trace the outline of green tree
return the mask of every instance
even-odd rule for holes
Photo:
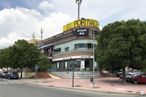
[[[16,42],[15,43],[12,48],[13,58],[12,56],[13,62],[13,67],[19,67],[21,70],[21,79],[22,77],[22,71],[24,67],[26,67],[33,68],[35,64],[37,64],[39,60],[40,53],[36,46],[27,42],[28,41],[23,40],[19,40]]]
[[[138,20],[131,20],[127,21],[123,21],[111,23],[104,27],[100,34],[99,38],[97,39],[98,43],[98,45],[96,49],[96,55],[101,67],[115,67],[122,68],[124,74],[123,76],[123,80],[125,83],[125,67],[130,67],[138,69],[140,69],[146,66],[146,54],[145,56],[146,50],[146,23]]]
[[[11,47],[7,47],[9,48],[1,49],[0,52],[0,67],[3,68],[3,67],[7,68],[12,66],[12,60],[11,56],[12,58],[11,53]]]
[[[47,71],[50,66],[51,68],[52,62],[52,61],[47,58],[49,57],[45,56],[47,55],[41,54],[39,58],[38,64],[39,66],[39,70],[42,71]]]

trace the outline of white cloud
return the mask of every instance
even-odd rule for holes
[[[67,21],[71,20],[71,17],[62,13],[51,13],[50,15],[44,16],[42,15],[38,12],[34,10],[31,10],[23,8],[14,8],[16,9],[10,8],[12,9],[5,9],[1,11],[0,12],[0,48],[3,47],[5,47],[11,44],[15,41],[19,39],[30,39],[32,37],[32,33],[34,32],[36,36],[36,38],[40,38],[40,28],[42,27],[44,30],[44,38],[46,38],[50,37],[54,35],[62,32],[62,28],[63,24],[67,23]]]
[[[53,13],[48,16],[50,17],[45,17],[41,24],[42,24],[42,26],[44,30],[44,35],[45,37],[43,38],[46,38],[55,34],[59,33],[63,31],[63,25],[69,23],[67,22],[72,20],[70,16],[68,15],[62,14],[64,13]]]
[[[146,5],[146,0],[84,0],[82,1],[81,10],[81,17],[89,18],[93,18],[97,20],[99,20],[100,24],[103,26],[107,24],[118,20],[129,19],[136,18],[134,19],[140,18],[138,19],[146,20],[146,16],[145,18],[146,12],[146,8],[145,3]],[[62,11],[64,13],[69,14],[76,19],[77,15],[77,3],[76,5],[75,0],[53,0],[54,6],[56,6],[58,7],[54,10],[57,11]]]
[[[25,37],[20,36],[18,33],[9,33],[8,36],[4,37],[1,37],[0,40],[0,48],[3,48],[13,44],[16,40],[21,39],[25,39],[23,38],[28,39]]]
[[[52,10],[54,9],[54,5],[53,4],[48,2],[49,1],[44,1],[40,2],[40,4],[38,6],[39,10],[46,14],[47,14]]]
[[[20,7],[15,8],[0,10],[0,47],[4,46],[8,46],[8,45],[13,43],[15,40],[24,38],[26,39],[31,38],[32,33],[35,32],[37,38],[40,38],[40,28],[42,27],[44,30],[44,38],[47,38],[54,35],[62,32],[62,29],[63,25],[77,18],[77,5],[74,0],[50,0],[41,0],[43,1],[39,3],[41,4],[36,5],[36,9],[32,10],[33,9],[19,8]],[[146,0],[83,0],[81,7],[81,17],[90,18],[91,18],[95,19],[99,21],[102,27],[108,23],[110,23],[119,20],[123,20],[132,19],[132,18],[136,19],[138,18],[142,20],[146,20],[146,8],[145,3],[146,5]]]

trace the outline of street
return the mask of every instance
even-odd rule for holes
[[[0,97],[143,97],[139,95],[135,95],[119,94],[108,93],[96,92],[85,91],[69,89],[53,88],[49,87],[37,86],[29,84],[21,83],[16,81],[6,80],[0,80]]]

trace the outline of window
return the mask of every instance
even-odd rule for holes
[[[89,43],[87,45],[88,49],[89,49],[93,48],[93,44]]]
[[[87,49],[85,50],[93,48],[93,44],[91,43],[78,43],[80,44],[75,44],[74,47],[75,50],[82,49]]]
[[[61,48],[56,48],[58,49],[54,49],[55,54],[60,53],[61,52]]]
[[[75,44],[75,48],[74,46],[75,50],[82,49],[86,48],[86,44],[85,43],[81,43],[79,44]]]
[[[66,52],[69,51],[69,47],[66,47],[65,50]]]

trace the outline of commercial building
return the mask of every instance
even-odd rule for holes
[[[38,48],[44,52],[48,57],[50,60],[51,58],[54,64],[51,70],[54,71],[71,71],[73,66],[75,71],[83,71],[81,70],[88,71],[92,71],[93,69],[93,46],[97,44],[95,36],[99,34],[99,25],[98,21],[91,19],[79,19],[81,20],[76,20],[72,22],[65,25],[64,24],[63,31],[63,32],[59,34],[49,38],[42,40],[41,44],[38,45]],[[95,65],[95,69],[96,71],[96,67]]]

